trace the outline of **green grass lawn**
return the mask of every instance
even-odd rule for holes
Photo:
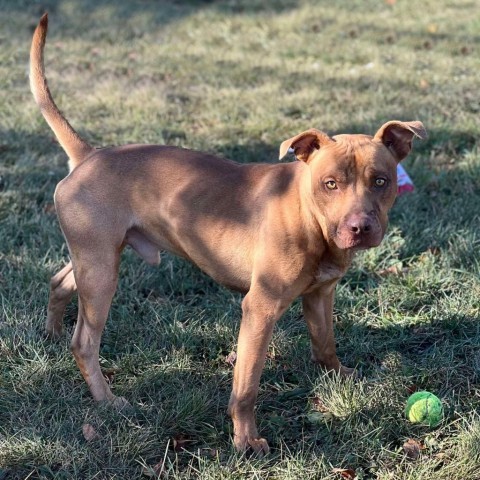
[[[480,131],[480,10],[475,0],[381,1],[228,0],[222,1],[0,0],[0,479],[115,479],[146,478],[257,479],[459,479],[480,477],[480,155],[477,138]],[[94,403],[68,349],[76,317],[76,305],[67,308],[65,337],[56,343],[45,340],[44,329],[49,278],[67,261],[67,250],[52,208],[54,185],[67,174],[66,157],[40,114],[29,91],[27,74],[28,54],[32,30],[45,8],[51,16],[45,68],[54,97],[73,125],[96,146],[135,142],[168,143],[216,153],[241,162],[276,162],[281,141],[313,126],[331,133],[374,133],[387,120],[423,120],[430,139],[416,145],[405,166],[417,185],[414,193],[397,200],[383,245],[358,256],[336,292],[336,331],[339,355],[345,365],[356,366],[363,376],[353,382],[331,377],[309,362],[309,342],[299,303],[295,303],[276,327],[261,385],[257,409],[260,430],[273,449],[266,459],[244,458],[231,449],[231,424],[226,412],[233,371],[227,357],[235,348],[241,312],[241,297],[215,284],[191,265],[165,254],[160,268],[149,267],[129,251],[123,257],[120,282],[101,345],[101,363],[115,393],[130,400],[132,411],[120,414]],[[445,419],[436,429],[413,425],[404,418],[405,401],[413,389],[428,389],[443,399]],[[410,438],[420,450],[409,455],[403,446]]]

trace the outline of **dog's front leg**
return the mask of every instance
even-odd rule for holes
[[[335,288],[336,282],[332,282],[313,291],[303,296],[303,307],[304,315],[311,338],[311,349],[313,361],[320,364],[328,370],[333,370],[343,375],[353,375],[354,369],[342,366],[336,354],[336,347],[333,326],[333,308]]]
[[[267,349],[275,324],[287,307],[283,302],[274,299],[260,290],[251,289],[244,299],[242,305],[243,312],[238,341],[237,358],[234,373],[233,387],[228,409],[234,425],[234,442],[237,450],[244,451],[249,448],[261,455],[268,453],[269,449],[267,441],[259,436],[255,419],[254,408],[257,397],[260,378],[264,366]]]

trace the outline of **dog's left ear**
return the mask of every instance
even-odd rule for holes
[[[294,150],[295,155],[297,159],[302,161],[307,162],[312,152],[321,148],[321,147],[333,142],[335,141],[325,133],[316,129],[310,129],[282,142],[280,148],[279,159],[282,159],[287,153],[290,148]]]
[[[389,121],[382,126],[377,132],[373,138],[381,142],[387,147],[397,160],[399,162],[405,158],[411,151],[413,138],[416,137],[423,139],[427,139],[427,133],[423,125],[420,121],[403,122],[399,121]]]

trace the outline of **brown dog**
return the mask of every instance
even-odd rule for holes
[[[44,14],[33,36],[30,61],[30,78],[32,91],[42,113],[69,157],[71,173],[58,184],[55,194],[55,205],[72,261],[52,278],[46,330],[51,335],[60,335],[65,307],[77,289],[79,300],[78,319],[72,341],[73,354],[95,400],[121,404],[125,401],[113,395],[102,374],[99,364],[99,344],[116,286],[121,252],[128,244],[149,264],[159,264],[162,249],[190,260],[220,283],[245,293],[233,385],[229,408],[234,425],[234,444],[240,451],[250,447],[257,453],[268,452],[268,444],[257,432],[254,410],[259,382],[274,325],[295,298],[302,295],[305,319],[311,336],[312,358],[326,368],[348,374],[352,371],[342,366],[336,356],[332,316],[335,286],[348,267],[356,250],[378,246],[385,232],[388,212],[396,196],[396,164],[410,152],[413,137],[426,138],[426,133],[421,122],[391,121],[383,125],[373,137],[365,135],[339,135],[332,138],[320,131],[311,129],[283,142],[280,148],[280,159],[292,148],[299,161],[283,164],[239,164],[206,154],[174,147],[151,145],[131,145],[96,150],[79,137],[57,108],[48,89],[43,68],[43,54],[48,20]]]

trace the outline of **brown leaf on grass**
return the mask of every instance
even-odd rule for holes
[[[91,442],[99,438],[99,435],[91,424],[87,423],[82,426],[82,432],[84,437],[87,442]]]
[[[266,358],[270,360],[275,360],[276,356],[275,351],[273,350],[268,350],[266,354]]]
[[[435,454],[434,457],[435,458],[441,461],[447,460],[449,458],[449,454],[445,452],[439,452]]]
[[[237,356],[236,352],[233,351],[229,353],[225,359],[226,363],[230,365],[232,367],[234,367],[237,357]]]
[[[312,403],[316,411],[318,411],[324,413],[329,411],[328,407],[326,406],[322,400],[318,397],[315,397],[312,399]]]
[[[407,386],[406,391],[407,389],[408,394],[410,395],[414,393],[419,390],[418,386],[414,384]]]
[[[144,466],[142,469],[142,474],[145,476],[152,478],[163,478],[166,474],[164,466],[165,466],[163,461],[162,461],[153,466]]]
[[[104,376],[108,384],[113,384],[115,377],[116,373],[121,369],[115,368],[105,368],[107,369],[102,369],[103,376]]]
[[[441,254],[441,250],[440,247],[433,245],[429,247],[428,246],[427,252],[435,256],[439,256]]]
[[[354,469],[346,468],[348,469],[339,468],[335,468],[331,471],[340,475],[341,475],[341,477],[347,480],[354,480],[356,477],[356,473]]]
[[[187,444],[192,440],[189,440],[186,436],[182,434],[179,434],[172,438],[173,446],[173,448],[175,452],[180,452],[187,448]]]
[[[396,37],[392,34],[388,34],[390,35],[387,35],[386,39],[385,39],[388,44],[394,44],[396,40]]]
[[[379,270],[377,275],[385,277],[383,276],[395,275],[397,276],[402,275],[408,273],[408,268],[402,266],[404,265],[400,262],[390,266],[385,269]]]
[[[428,50],[432,49],[433,45],[431,44],[433,43],[427,40],[423,44],[423,48],[427,50]]]
[[[429,88],[430,86],[429,82],[425,79],[422,78],[419,83],[419,87],[424,90]]]
[[[412,460],[416,460],[420,456],[421,450],[425,448],[424,447],[421,443],[416,440],[412,439],[408,439],[403,445],[403,450],[408,458]]]
[[[206,458],[216,458],[218,455],[218,450],[210,448],[202,448],[198,450],[199,457],[200,456]]]

